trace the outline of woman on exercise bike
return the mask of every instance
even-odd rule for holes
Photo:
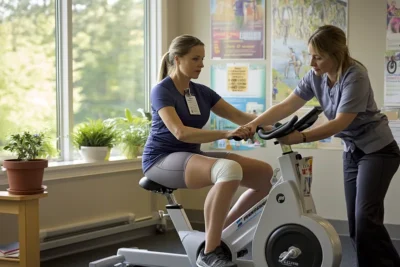
[[[387,267],[400,266],[400,258],[392,243],[383,223],[384,219],[384,199],[392,178],[399,166],[400,160],[400,151],[389,127],[387,117],[379,111],[376,104],[366,68],[358,61],[350,57],[345,34],[341,29],[330,25],[320,27],[309,39],[308,46],[312,68],[303,78],[290,96],[280,103],[269,109],[247,125],[255,132],[257,125],[273,124],[290,115],[303,106],[315,96],[318,100],[329,122],[311,130],[301,133],[296,131],[280,139],[280,143],[288,145],[321,140],[334,135],[341,138],[345,144],[343,158],[345,193],[350,236],[357,254],[358,267],[367,267],[374,266]]]
[[[150,134],[144,149],[143,158],[143,171],[148,179],[170,188],[187,188],[194,189],[212,186],[205,200],[204,210],[206,239],[204,248],[199,255],[196,265],[206,267],[212,266],[225,267],[232,267],[237,265],[230,261],[221,246],[221,238],[222,230],[255,204],[265,197],[271,189],[270,179],[273,173],[271,166],[262,161],[241,156],[236,154],[223,152],[204,152],[200,150],[200,144],[222,139],[226,139],[236,136],[246,140],[252,136],[249,128],[241,126],[231,131],[209,130],[202,129],[208,120],[211,111],[217,115],[229,120],[238,125],[243,125],[248,123],[257,116],[242,112],[226,102],[215,92],[208,87],[190,80],[198,78],[203,67],[203,62],[205,55],[204,45],[198,38],[188,35],[182,35],[173,40],[167,53],[163,55],[158,84],[152,88],[150,97],[152,113],[152,122]],[[239,185],[249,188],[230,209],[231,202]]]

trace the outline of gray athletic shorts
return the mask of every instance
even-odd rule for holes
[[[151,168],[146,171],[145,175],[148,179],[167,187],[172,188],[187,188],[185,181],[185,171],[186,165],[189,159],[194,155],[203,155],[208,157],[219,158],[226,158],[230,152],[203,152],[199,153],[183,152],[174,152],[158,160]]]

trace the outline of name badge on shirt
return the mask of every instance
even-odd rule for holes
[[[185,92],[185,97],[188,108],[191,115],[201,115],[199,107],[195,96],[190,94],[190,89],[186,89]]]

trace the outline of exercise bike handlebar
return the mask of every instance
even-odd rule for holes
[[[285,136],[295,131],[302,131],[312,126],[318,118],[319,114],[323,111],[321,107],[315,107],[306,114],[299,120],[297,115],[293,116],[288,122],[282,124],[282,123],[277,122],[274,126],[272,130],[266,131],[260,126],[257,127],[256,131],[260,138],[266,140],[270,140],[276,138],[280,138]],[[243,140],[239,137],[235,136],[228,139],[233,139],[237,141]]]
[[[270,140],[275,138],[279,138],[287,135],[294,131],[294,127],[293,127],[298,120],[298,116],[296,115],[294,116],[293,116],[291,120],[283,124],[279,123],[279,122],[275,124],[273,129],[268,131],[265,131],[262,127],[258,126],[256,131],[260,138],[264,139],[265,140]]]
[[[279,123],[279,122],[275,124],[273,129],[268,131],[266,131],[260,126],[257,127],[256,131],[257,133],[260,137],[261,138],[265,140],[269,140],[275,138],[279,138],[285,136],[291,132],[292,132],[293,127],[296,122],[299,118],[295,115],[290,121],[284,124]],[[232,137],[228,139],[232,139],[236,141],[240,141],[243,139],[237,136]]]
[[[266,140],[270,140],[270,139],[283,137],[295,131],[299,131],[300,132],[310,127],[315,123],[318,118],[319,114],[323,111],[321,107],[315,107],[306,114],[299,120],[298,119],[297,115],[293,116],[289,121],[283,124],[279,123],[279,122],[275,124],[273,129],[269,131],[264,131],[262,127],[257,127],[257,132],[260,138]]]

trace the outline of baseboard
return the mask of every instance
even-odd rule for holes
[[[41,261],[46,261],[74,254],[104,247],[119,244],[141,238],[145,237],[154,236],[156,233],[156,229],[154,225],[150,226],[144,227],[141,228],[119,233],[94,239],[72,244],[64,246],[51,249],[43,250],[41,252]],[[117,253],[117,251],[114,252]]]
[[[185,210],[189,220],[190,220],[192,224],[197,224],[196,228],[197,227],[201,227],[198,225],[203,225],[204,223],[204,218],[203,211],[201,210]],[[328,219],[328,220],[332,225],[340,236],[349,236],[348,226],[348,222],[345,220],[336,220]],[[400,225],[389,224],[385,224],[387,230],[392,240],[400,240]]]
[[[113,245],[119,244],[137,239],[139,238],[153,236],[156,234],[156,230],[155,226],[148,226],[137,229],[94,239],[60,247],[41,251],[41,261],[47,261],[53,259],[78,253]],[[202,210],[185,210],[194,230],[204,231],[204,218]],[[347,221],[341,220],[328,220],[333,226],[340,236],[349,236],[348,232]],[[400,240],[400,225],[386,224],[386,227],[390,235],[393,240]],[[171,220],[167,220],[167,231],[174,230]]]

